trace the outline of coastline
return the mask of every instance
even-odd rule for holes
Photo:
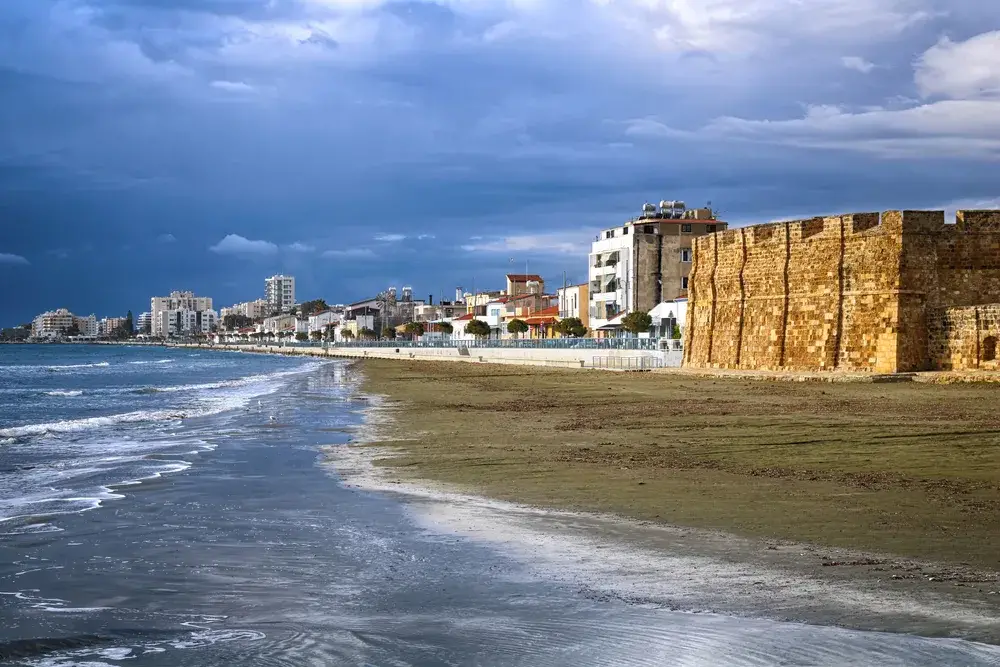
[[[364,424],[355,431],[352,444],[324,447],[327,462],[348,486],[401,497],[416,523],[432,533],[460,536],[491,545],[518,560],[542,577],[574,587],[596,600],[610,598],[688,612],[703,612],[940,637],[944,636],[1000,644],[1000,578],[994,570],[791,540],[765,539],[724,531],[631,518],[613,513],[584,511],[497,498],[472,485],[451,483],[424,475],[406,460],[407,450],[398,429],[407,416],[405,404],[374,392],[361,364],[351,364],[358,384],[357,400],[364,415]]]

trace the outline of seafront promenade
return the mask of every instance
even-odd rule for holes
[[[443,344],[414,343],[410,341],[359,343],[333,345],[321,343],[230,344],[178,344],[179,346],[204,347],[220,350],[355,359],[359,358],[465,362],[614,370],[649,370],[680,367],[682,352],[678,346],[665,345],[661,350],[655,341],[635,339],[618,342],[602,342],[595,339],[581,339],[573,341],[544,341],[540,344],[533,344],[529,341],[497,341],[493,344],[471,342]]]

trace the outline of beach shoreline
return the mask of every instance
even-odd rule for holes
[[[347,486],[401,498],[415,522],[430,532],[460,536],[490,545],[516,558],[542,577],[573,586],[594,599],[614,599],[682,611],[753,617],[813,624],[1000,643],[1000,579],[997,572],[984,568],[783,539],[763,539],[724,531],[638,519],[607,512],[583,511],[493,497],[482,489],[429,477],[407,464],[399,428],[408,415],[405,403],[375,392],[362,364],[352,364],[358,387],[357,397],[365,422],[354,434],[351,444],[323,448],[326,461]]]

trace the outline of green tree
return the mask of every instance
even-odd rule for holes
[[[327,325],[326,325],[324,329],[326,337],[326,340],[330,341],[334,341],[336,325],[332,323]]]
[[[406,324],[404,328],[405,332],[412,337],[415,338],[425,335],[426,329],[424,322],[413,321]]]
[[[323,337],[323,332],[319,330],[315,330],[310,332],[309,336],[311,340],[316,342],[320,341]]]
[[[327,310],[328,306],[324,299],[314,299],[300,304],[299,309],[303,316],[307,316]]]
[[[309,334],[306,332],[297,332],[295,335],[296,340],[299,342],[305,342],[309,340]]]
[[[350,340],[355,338],[355,334],[351,329],[346,329],[342,331],[341,336],[346,340]]]
[[[652,318],[647,312],[641,311],[635,311],[629,313],[623,318],[622,323],[623,328],[633,334],[645,333],[649,331],[652,325]]]
[[[381,334],[383,339],[392,340],[396,338],[396,330],[392,327],[387,325],[382,328]]]
[[[672,327],[671,334],[671,338],[676,340],[681,338],[681,331],[678,325],[675,322]]]
[[[448,334],[449,335],[453,333],[454,329],[453,325],[449,322],[441,322],[436,325],[440,332],[444,334]]]
[[[127,335],[126,337],[132,337],[135,329],[133,313],[131,310],[128,310],[124,327],[126,331]]]
[[[364,327],[359,330],[358,335],[359,339],[370,340],[374,340],[376,336],[376,332],[372,329],[367,327]]]
[[[254,320],[251,318],[241,314],[229,314],[224,316],[222,322],[225,329],[231,331],[250,326],[254,324]]]
[[[523,320],[517,319],[513,319],[507,323],[507,332],[513,334],[517,337],[529,331],[529,326]]]
[[[580,319],[575,317],[569,317],[561,320],[557,323],[556,328],[557,332],[564,336],[571,337],[583,337],[587,330]]]
[[[64,334],[67,336],[76,336],[80,335],[81,331],[77,322],[74,321],[70,326],[64,329]]]
[[[466,332],[479,338],[483,338],[489,336],[491,332],[491,328],[487,322],[477,319],[473,319],[466,325],[465,330]]]

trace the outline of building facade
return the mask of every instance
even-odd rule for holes
[[[282,275],[278,274],[268,278],[265,281],[265,299],[270,306],[270,311],[268,315],[287,312],[296,304],[295,293],[295,278],[291,276]]]
[[[639,311],[648,312],[661,302],[687,296],[693,253],[693,243],[696,238],[725,230],[729,224],[715,219],[711,209],[687,209],[682,201],[661,201],[659,205],[645,204],[641,216],[631,219],[621,226],[603,230],[593,242],[589,259],[589,280],[588,291],[590,328],[597,329],[629,312]]]
[[[147,334],[151,333],[152,327],[152,312],[142,312],[136,321],[137,331],[142,334]]]
[[[76,316],[65,308],[43,313],[35,317],[32,323],[32,337],[48,339],[60,338],[74,331],[80,336],[94,337],[98,336],[98,324],[94,315],[84,317]]]
[[[889,211],[882,213],[861,213],[745,227],[697,240],[684,339],[684,364],[693,367],[810,371],[844,370],[883,373],[935,370],[996,368],[1000,322],[1000,211],[958,211],[956,224],[945,224],[943,211]]]
[[[505,294],[511,297],[515,297],[523,294],[534,293],[540,294],[544,292],[544,281],[541,276],[534,274],[506,274],[506,289]]]
[[[212,308],[212,299],[208,297],[198,297],[189,291],[175,291],[166,297],[151,297],[151,309],[150,313],[151,329],[151,334],[156,337],[169,337],[173,335],[183,335],[202,331],[202,322],[211,320],[213,327],[216,323],[218,316]],[[198,323],[197,329],[192,329],[185,324],[194,321]],[[182,314],[186,312],[194,314],[193,321],[190,315]]]
[[[326,333],[328,327],[337,325],[343,319],[343,313],[337,312],[333,310],[326,310],[309,316],[308,321],[308,331],[311,335],[314,332]]]
[[[578,284],[557,289],[558,301],[558,315],[560,319],[579,318],[584,327],[589,328],[589,316],[590,312],[589,295],[589,283]]]
[[[127,318],[123,317],[111,317],[109,318],[102,318],[98,323],[97,330],[98,328],[97,336],[110,336],[116,333],[121,328],[127,326]]]
[[[219,315],[221,319],[229,315],[240,315],[254,320],[258,320],[271,315],[272,304],[266,299],[257,299],[257,300],[246,302],[236,304],[230,307],[220,309]]]
[[[207,334],[215,330],[218,325],[218,314],[212,310],[171,309],[158,311],[152,323],[153,335],[164,338],[168,338]]]

